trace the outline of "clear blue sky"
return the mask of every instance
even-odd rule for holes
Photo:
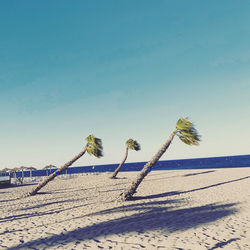
[[[137,0],[119,1],[65,1],[61,0],[49,1],[13,1],[0,2],[0,169],[6,167],[33,166],[41,168],[48,164],[59,166],[69,160],[83,148],[87,135],[93,134],[103,140],[104,158],[98,159],[86,155],[74,165],[84,165],[117,163],[122,159],[125,148],[125,141],[130,138],[136,139],[141,145],[142,150],[138,152],[130,152],[127,162],[146,161],[150,159],[172,132],[179,117],[189,117],[195,124],[202,137],[202,141],[199,147],[192,147],[182,144],[177,137],[161,160],[245,154],[250,154],[250,1],[220,0],[202,1],[198,0],[158,1]]]

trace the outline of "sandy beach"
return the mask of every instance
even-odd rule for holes
[[[88,174],[56,179],[43,188],[38,195],[20,199],[16,199],[33,188],[35,184],[29,184],[0,189],[0,249],[150,249],[231,249],[250,249],[250,168],[213,169],[162,171],[154,171],[150,173],[140,186],[132,201],[123,202],[118,200],[119,195],[138,174],[134,172],[121,172],[116,180],[108,179],[110,173],[94,174]]]

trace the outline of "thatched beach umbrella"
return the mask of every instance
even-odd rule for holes
[[[1,170],[1,172],[9,173],[9,175],[12,169],[8,168],[3,168],[5,169]]]
[[[30,170],[30,179],[32,176],[32,170],[38,170],[34,167],[28,167],[25,169]]]
[[[57,167],[51,164],[46,166],[42,169],[46,169],[46,174],[48,177],[48,171],[49,169],[51,174],[51,171],[52,168],[57,168]]]
[[[24,179],[24,170],[27,170],[27,167],[23,166],[22,166],[17,169],[20,171],[22,171],[22,179]]]
[[[12,168],[10,172],[13,172],[13,176],[16,182],[17,177],[16,174],[17,171],[19,171],[19,168],[13,168],[13,170]]]
[[[11,170],[9,168],[5,168],[1,170],[0,171],[1,174],[0,175],[3,175],[2,173],[6,173],[4,175],[6,175],[6,174],[10,175],[9,171]]]

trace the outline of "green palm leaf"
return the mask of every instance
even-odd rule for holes
[[[103,151],[102,143],[101,139],[94,137],[96,136],[90,135],[85,139],[87,140],[87,144],[86,148],[87,152],[91,155],[93,155],[98,158],[102,157],[103,155],[102,149]]]
[[[179,119],[176,125],[176,128],[177,134],[181,141],[189,145],[199,145],[200,137],[200,136],[197,131],[194,127],[194,124],[187,118],[183,118]]]
[[[140,145],[136,140],[130,139],[126,141],[126,145],[128,149],[133,149],[131,150],[139,151],[141,149]]]

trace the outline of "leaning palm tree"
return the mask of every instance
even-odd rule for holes
[[[116,178],[116,177],[122,166],[126,160],[128,156],[128,151],[129,149],[137,151],[141,150],[140,149],[140,145],[136,140],[130,139],[126,141],[126,149],[124,158],[120,164],[115,170],[110,178],[112,179]]]
[[[182,118],[180,119],[179,119],[174,130],[168,139],[150,161],[146,164],[138,175],[137,177],[131,184],[124,192],[119,195],[121,195],[121,199],[125,201],[131,199],[133,195],[136,191],[139,185],[142,181],[152,169],[156,163],[158,161],[168,148],[176,135],[180,138],[180,140],[186,144],[191,145],[199,145],[200,137],[197,131],[194,127],[193,123],[188,120],[188,118]]]
[[[87,143],[83,150],[70,161],[65,164],[56,171],[51,174],[46,178],[36,187],[30,192],[26,195],[29,196],[31,196],[37,194],[38,191],[48,183],[53,180],[56,176],[65,170],[76,161],[81,157],[87,152],[91,155],[93,155],[98,158],[102,156],[102,143],[101,139],[94,137],[96,136],[90,135],[86,138],[87,142]]]

